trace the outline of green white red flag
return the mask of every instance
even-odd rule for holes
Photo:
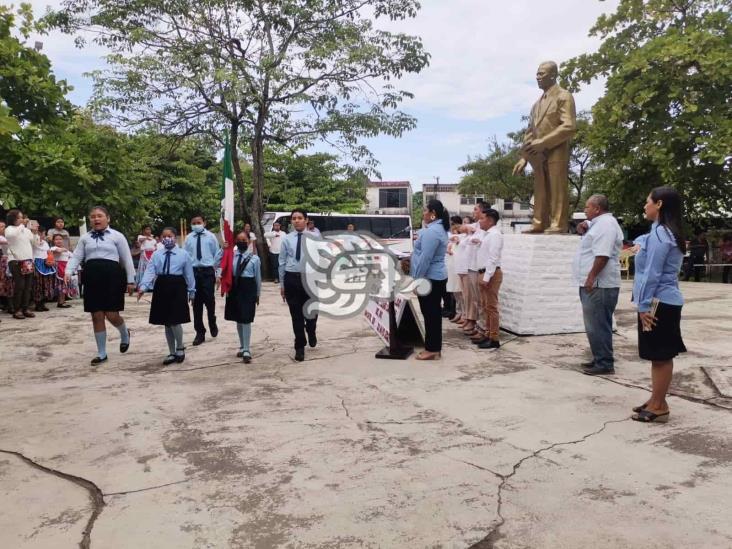
[[[222,239],[229,245],[224,250],[221,262],[221,292],[223,296],[232,288],[234,237],[233,233],[234,223],[234,195],[233,174],[230,145],[227,137],[225,141],[225,151],[223,165],[223,173],[221,187],[221,209],[220,228],[222,235]]]

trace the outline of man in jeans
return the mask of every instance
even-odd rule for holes
[[[614,374],[614,364],[612,334],[613,315],[617,304],[621,280],[619,257],[622,247],[623,233],[616,219],[608,212],[609,204],[606,196],[597,194],[590,197],[586,202],[585,211],[588,220],[586,232],[583,236],[575,257],[573,267],[574,278],[578,286],[583,310],[583,319],[593,358],[592,362],[583,364],[583,373],[590,375],[599,375]]]

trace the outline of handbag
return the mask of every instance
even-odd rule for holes
[[[34,265],[33,260],[20,260],[20,271],[21,275],[28,275],[33,274],[34,270]]]

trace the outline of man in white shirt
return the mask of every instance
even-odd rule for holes
[[[486,324],[485,332],[478,334],[471,339],[481,349],[496,349],[500,347],[499,336],[499,319],[498,294],[502,281],[501,260],[503,245],[503,236],[498,225],[500,217],[496,210],[483,205],[479,217],[480,228],[483,232],[482,239],[476,255],[476,263],[478,267],[478,282]]]
[[[268,244],[269,250],[270,266],[274,274],[276,284],[279,284],[279,256],[283,237],[287,234],[283,230],[282,232],[280,223],[274,221],[273,230],[264,234]]]
[[[609,204],[606,196],[597,194],[590,197],[584,205],[589,227],[583,236],[573,263],[573,276],[578,287],[583,310],[583,317],[587,335],[593,357],[593,362],[583,364],[583,373],[590,375],[599,375],[614,374],[614,364],[612,334],[612,319],[617,304],[621,282],[619,255],[622,248],[623,234],[618,222],[609,211]]]
[[[477,222],[464,225],[463,230],[467,236],[464,241],[465,247],[465,260],[467,267],[467,283],[463,288],[463,298],[466,309],[463,322],[459,324],[463,329],[464,333],[470,336],[477,335],[477,324],[481,299],[478,281],[478,267],[476,263],[477,250],[482,240],[483,232],[480,228],[478,220],[484,203],[480,202],[475,205],[473,209],[473,218]]]
[[[310,220],[307,224],[307,232],[311,233],[317,237],[318,238],[322,237],[321,236],[321,232],[315,225],[314,221]]]

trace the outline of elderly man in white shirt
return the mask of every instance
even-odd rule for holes
[[[618,222],[610,212],[607,196],[597,194],[590,197],[585,204],[588,228],[584,234],[573,263],[573,273],[575,282],[578,286],[582,305],[584,322],[593,358],[593,362],[583,364],[583,373],[590,375],[599,375],[614,374],[614,363],[612,333],[612,319],[617,304],[621,282],[619,255],[622,248],[623,234]]]
[[[478,267],[478,281],[482,306],[484,313],[486,325],[485,332],[477,334],[470,339],[481,349],[496,349],[500,347],[499,336],[499,321],[498,294],[502,281],[501,260],[503,245],[503,236],[498,225],[499,213],[494,209],[483,204],[479,218],[480,228],[483,232],[482,239],[476,255],[476,263]]]

